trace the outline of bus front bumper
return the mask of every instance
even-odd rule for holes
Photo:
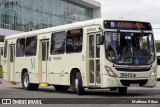
[[[116,78],[107,76],[109,77],[105,78],[104,77],[104,81],[102,86],[103,88],[107,87],[105,88],[114,87],[133,87],[131,86],[136,87],[134,86],[138,87],[136,86],[143,87],[155,87],[156,85],[156,80],[157,80],[156,76],[154,76],[147,78]]]

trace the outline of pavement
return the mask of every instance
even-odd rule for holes
[[[129,87],[126,95],[121,95],[116,91],[111,91],[108,89],[102,89],[90,90],[86,89],[85,92],[85,94],[81,96],[76,95],[78,94],[68,92],[66,91],[56,91],[53,86],[45,87],[38,87],[40,88],[36,91],[27,91],[22,88],[21,83],[16,85],[12,85],[1,78],[2,85],[1,83],[0,86],[0,98],[39,98],[50,98],[59,99],[57,98],[65,99],[70,98],[74,101],[75,100],[71,98],[77,98],[75,99],[83,98],[85,101],[88,97],[88,99],[96,98],[98,99],[102,98],[109,99],[114,99],[112,100],[119,98],[117,99],[121,99],[128,98],[126,99],[147,98],[153,99],[155,98],[159,98],[160,100],[160,81],[158,81],[156,87],[152,88],[133,87]],[[113,104],[107,104],[107,107],[114,107],[114,106],[118,107],[123,106],[121,107],[150,107],[148,106],[155,107],[159,107],[160,105],[156,104],[149,104],[145,105],[141,104],[136,104],[136,106],[134,104],[123,104],[124,103],[125,103],[125,100],[122,100],[122,104]],[[95,106],[102,107],[106,107],[106,104],[83,104],[83,101],[82,104],[80,104],[76,105],[77,107],[81,107],[86,106],[91,107]],[[74,105],[76,104],[65,104],[65,107],[69,107],[76,106]],[[60,107],[64,106],[64,104],[53,104]],[[50,105],[45,106],[48,107],[52,105]],[[34,107],[38,106],[36,105],[34,105]],[[39,105],[38,107],[40,107]],[[1,104],[0,106],[1,107]]]

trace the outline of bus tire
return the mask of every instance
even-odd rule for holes
[[[64,86],[58,85],[54,85],[54,88],[58,91],[65,91],[70,87],[68,86]]]
[[[29,77],[28,72],[26,72],[23,74],[22,81],[22,87],[26,90],[37,90],[39,86],[39,84],[33,84],[29,82]]]
[[[127,87],[120,87],[118,88],[119,94],[126,94],[127,92]]]
[[[77,72],[76,79],[75,78],[75,83],[77,91],[78,96],[79,95],[83,95],[84,93],[84,87],[83,87],[81,73],[79,72]]]

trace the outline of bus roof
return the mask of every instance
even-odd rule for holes
[[[19,37],[19,38],[29,36],[40,34],[48,33],[53,32],[58,32],[71,29],[76,28],[74,29],[87,26],[96,25],[103,25],[103,21],[106,20],[111,20],[115,21],[113,20],[126,21],[136,21],[145,22],[147,21],[135,20],[131,19],[117,18],[107,18],[103,19],[105,18],[101,18],[99,19],[95,19],[84,21],[74,23],[63,25],[58,26],[54,27],[47,28],[43,29],[37,30],[26,32],[16,34],[12,35],[5,36],[5,39],[11,39]]]

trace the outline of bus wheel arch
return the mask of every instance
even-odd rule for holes
[[[78,95],[80,95],[84,94],[84,90],[82,78],[82,75],[79,69],[78,68],[74,68],[71,70],[70,77],[70,88],[68,88],[72,91],[70,92],[77,92]]]
[[[36,84],[30,83],[29,74],[27,69],[25,67],[22,71],[21,77],[22,81],[21,79],[22,83],[22,87],[26,90],[37,90],[39,86],[39,84]]]
[[[80,72],[79,68],[72,68],[70,74],[70,85],[71,83],[73,80],[72,81],[73,78],[71,77],[76,77],[77,72]]]
[[[23,75],[27,72],[28,74],[28,71],[25,67],[22,71],[21,76],[21,81],[22,83]]]

